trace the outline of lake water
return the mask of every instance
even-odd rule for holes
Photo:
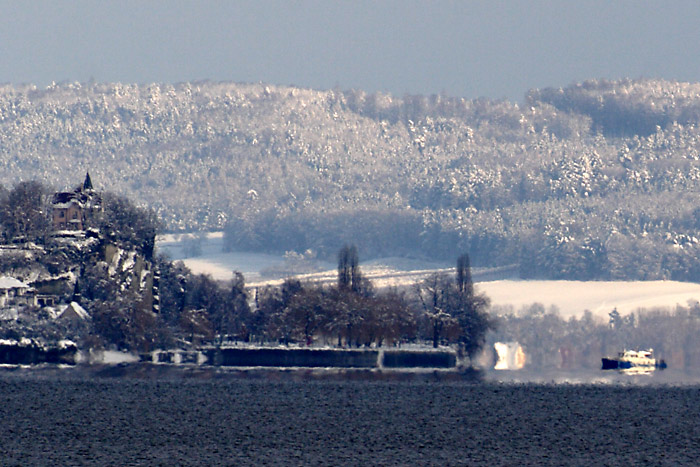
[[[587,465],[694,464],[700,456],[700,386],[695,384],[657,384],[626,382],[573,383],[461,381],[427,377],[390,381],[302,378],[272,371],[253,377],[215,372],[146,374],[134,372],[114,378],[115,372],[91,373],[0,369],[0,454],[3,465],[215,465]]]

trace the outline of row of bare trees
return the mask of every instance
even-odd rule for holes
[[[342,347],[375,347],[405,343],[429,342],[434,346],[455,344],[467,356],[472,357],[484,344],[486,332],[495,325],[487,313],[489,302],[485,296],[475,293],[472,284],[468,255],[459,258],[456,278],[442,273],[433,275],[403,291],[393,288],[377,291],[369,280],[362,275],[356,247],[347,245],[339,251],[337,284],[325,285],[288,278],[279,286],[266,286],[250,292],[245,286],[243,276],[237,273],[230,287],[223,287],[206,275],[192,275],[180,264],[166,264],[161,269],[161,319],[168,323],[174,334],[191,343],[210,341],[220,344],[230,340],[260,343],[274,343],[310,345],[315,342]]]

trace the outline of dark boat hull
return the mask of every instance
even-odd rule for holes
[[[619,369],[620,367],[620,362],[614,359],[602,358],[602,368],[603,370],[614,369]]]
[[[630,369],[636,366],[630,362],[617,360],[616,359],[602,358],[602,370],[619,369]],[[666,369],[667,365],[664,360],[654,362],[656,363],[652,366],[649,366],[649,368],[653,368]],[[639,367],[645,368],[648,366],[640,366]]]

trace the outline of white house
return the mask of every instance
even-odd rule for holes
[[[23,282],[11,277],[3,276],[0,279],[0,307],[4,307],[12,305],[35,305],[35,298],[34,289]]]

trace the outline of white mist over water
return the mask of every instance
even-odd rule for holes
[[[115,365],[125,363],[134,363],[139,361],[139,357],[135,354],[124,352],[109,350],[91,350],[88,352],[79,352],[76,359],[76,363],[81,364],[100,364]]]

